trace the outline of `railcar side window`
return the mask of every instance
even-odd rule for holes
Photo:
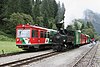
[[[48,31],[48,39],[50,35],[50,34]]]
[[[30,37],[30,29],[18,29],[17,32],[17,37]]]
[[[49,38],[49,32],[46,33],[46,38]]]
[[[38,37],[38,31],[36,29],[35,34],[35,36]]]
[[[36,30],[32,30],[32,37],[38,37],[38,31]]]
[[[35,31],[33,29],[32,31],[32,37],[36,36],[35,35]]]
[[[44,32],[44,38],[46,38],[46,32]]]
[[[42,30],[40,33],[40,37],[43,38],[44,36],[44,34]]]

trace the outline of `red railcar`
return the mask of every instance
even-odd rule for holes
[[[50,32],[54,33],[57,31],[55,30],[49,29],[37,26],[31,25],[26,25],[28,24],[24,25],[18,25],[16,28],[16,46],[18,46],[18,47],[23,49],[26,50],[37,49],[41,48],[45,48],[45,46],[48,47],[46,46],[51,46],[52,45],[50,41],[50,38],[49,38],[51,34],[50,33]]]
[[[81,44],[85,44],[86,40],[85,38],[85,34],[81,34]]]

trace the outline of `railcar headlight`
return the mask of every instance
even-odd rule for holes
[[[19,39],[16,40],[19,41]]]

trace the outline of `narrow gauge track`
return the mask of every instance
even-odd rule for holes
[[[4,54],[0,54],[0,57],[4,57],[16,55],[26,53],[28,53],[28,51],[23,51],[19,52],[12,53]]]
[[[27,58],[20,60],[12,62],[4,63],[6,64],[1,64],[0,67],[6,67],[4,66],[13,67],[18,67],[29,64],[30,63],[41,60],[45,58],[59,54],[59,52],[51,52],[49,53],[48,53],[36,56],[28,58]]]
[[[96,45],[91,48],[91,49],[86,52],[75,61],[74,62],[72,65],[71,63],[69,67],[91,67],[91,64],[97,50],[98,46],[97,43]]]
[[[29,53],[41,51],[41,50],[37,50],[39,51],[23,51],[11,53],[5,54],[0,54],[0,58],[3,57],[11,56],[20,54]],[[43,51],[47,50],[45,49],[46,50],[42,50]]]

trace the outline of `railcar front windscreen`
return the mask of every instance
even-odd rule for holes
[[[21,38],[22,37],[27,38],[25,37],[30,37],[30,29],[18,29],[17,32],[17,37]]]

